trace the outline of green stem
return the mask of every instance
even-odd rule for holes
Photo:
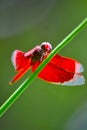
[[[58,44],[48,57],[44,60],[40,66],[36,69],[34,73],[32,73],[30,77],[25,80],[13,94],[4,102],[0,108],[0,118],[8,109],[16,100],[17,98],[18,100],[18,98],[24,91],[32,82],[36,77],[38,74],[45,66],[57,52],[58,52],[66,45],[81,31],[86,24],[87,26],[87,18],[83,20],[70,34],[59,44]]]

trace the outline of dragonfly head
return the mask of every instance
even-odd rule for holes
[[[50,43],[48,42],[43,42],[41,45],[41,49],[45,52],[46,52],[50,53],[52,49],[52,47]]]

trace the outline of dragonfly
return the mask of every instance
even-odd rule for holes
[[[68,86],[72,86],[81,85],[85,84],[85,79],[82,73],[84,70],[82,64],[76,60],[72,58],[67,58],[69,57],[62,56],[59,54],[55,54],[53,58],[50,61],[41,71],[37,76],[41,79],[53,84],[59,84]],[[38,45],[32,49],[26,52],[25,52],[18,50],[14,50],[11,58],[13,65],[16,71],[16,74],[9,83],[12,84],[16,82],[21,78],[23,77],[25,73],[26,73],[31,69],[32,72],[34,72],[43,61],[45,59],[46,59],[51,52],[52,50],[52,45],[48,42],[44,42],[40,44],[42,45]]]

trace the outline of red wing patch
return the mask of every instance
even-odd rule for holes
[[[14,66],[16,71],[20,71],[26,68],[27,65],[29,67],[31,64],[31,59],[24,56],[24,52],[23,52],[19,50],[15,50],[12,55],[12,60],[13,66]]]
[[[50,62],[50,63],[47,64],[44,68],[39,74],[38,77],[43,79],[49,82],[58,83],[62,83],[69,80],[73,78],[74,74],[75,73],[71,73],[66,71],[65,70],[58,67],[54,64]],[[37,69],[38,64],[35,64],[33,67],[33,72],[36,67]]]
[[[51,62],[56,65],[60,68],[61,68],[67,71],[75,73],[83,72],[83,70],[84,70],[82,65],[77,61],[71,58],[66,57],[58,55],[57,53],[52,59]]]
[[[81,75],[83,74],[77,73],[76,72],[76,67],[75,69],[76,65],[77,62],[79,66],[81,64],[76,61],[72,59],[60,56],[61,55],[55,55],[51,60],[44,68],[39,74],[38,77],[46,81],[56,84],[60,84],[72,86],[75,85],[79,85],[84,84],[85,81],[83,76]],[[40,63],[39,62],[37,63],[33,66],[32,71],[33,71],[38,67]],[[80,71],[78,67],[78,72]]]
[[[25,53],[21,51],[17,50],[16,49],[13,53],[12,58],[12,62],[14,66],[16,71],[17,71],[17,73],[10,82],[10,84],[12,84],[17,81],[30,69],[31,65],[31,57],[25,57],[24,55]]]

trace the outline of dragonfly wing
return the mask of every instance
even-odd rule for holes
[[[23,77],[23,76],[29,69],[28,65],[26,68],[20,71],[13,77],[9,83],[11,85],[16,82],[22,77]]]
[[[79,73],[75,73],[73,78],[70,80],[63,83],[62,85],[72,86],[81,85],[85,84],[85,79],[83,75]]]
[[[30,69],[31,65],[31,57],[27,57],[24,55],[25,53],[21,51],[17,50],[15,50],[12,55],[12,59],[13,67],[14,65],[16,72],[17,70],[17,73],[10,82],[10,84],[12,84],[17,81]]]
[[[25,53],[19,50],[15,50],[12,55],[11,59],[14,67],[16,71],[20,71],[24,69],[25,69],[26,65],[30,67],[31,63],[30,60],[32,59],[25,57]]]
[[[71,58],[66,57],[56,54],[52,59],[51,61],[52,63],[57,65],[58,67],[70,72],[76,73],[83,72],[84,71],[83,67],[78,61]]]
[[[15,50],[12,55],[11,59],[14,67],[16,71],[19,65],[20,66],[21,66],[20,59],[23,59],[24,54],[25,53],[19,50]],[[22,61],[21,60],[21,62],[22,62]]]
[[[55,55],[51,60],[38,75],[38,77],[46,81],[50,82],[54,84],[60,84],[69,86],[78,85],[84,84],[85,81],[83,76],[81,75],[83,74],[77,73],[76,72],[75,67],[75,63],[76,61],[69,58],[68,57],[68,61],[67,62],[67,58],[63,57],[62,57],[59,55]],[[32,70],[33,71],[38,67],[40,63],[36,63],[33,67]],[[68,64],[68,68],[67,66]],[[65,64],[67,65],[64,65]]]

